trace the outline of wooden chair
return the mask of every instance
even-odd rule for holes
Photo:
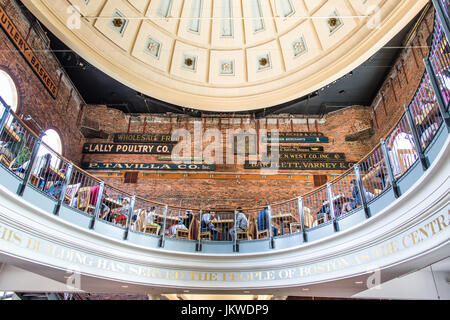
[[[73,206],[72,205],[73,200],[79,189],[81,185],[81,183],[77,183],[79,184],[75,184],[69,185],[67,186],[65,195],[64,200],[69,206]]]
[[[248,220],[248,224],[247,229],[246,231],[238,231],[236,234],[236,239],[239,240],[252,240],[252,236],[253,220],[251,216]]]
[[[310,208],[304,207],[304,215],[303,217],[304,221],[304,225],[306,229],[311,228],[314,226],[315,220],[314,216],[311,213],[311,212]]]
[[[208,232],[201,232],[200,235],[200,239],[203,240],[212,240],[212,235],[210,231],[206,231]]]
[[[301,224],[296,222],[292,222],[294,223],[290,223],[289,227],[291,235],[293,233],[300,232],[302,231]]]
[[[269,230],[267,229],[263,230],[257,230],[257,239],[266,238],[269,236]]]
[[[159,226],[149,224],[147,225],[146,226],[145,232],[150,234],[157,235],[159,234],[160,226],[158,225]]]
[[[94,207],[90,205],[90,191],[91,187],[84,187],[79,189],[78,194],[78,200],[77,209],[78,209],[85,212],[89,212],[95,210],[95,208]]]
[[[136,209],[138,210],[134,210],[133,214],[136,214],[137,217],[135,222],[132,221],[130,226],[133,231],[141,231],[142,229],[143,224],[143,220],[142,218],[143,214],[142,213],[143,209]]]
[[[181,239],[188,239],[189,235],[189,230],[187,229],[180,229],[180,228],[176,230],[176,238]]]
[[[188,233],[189,231],[188,239],[190,240],[194,240],[196,238],[195,235],[197,230],[196,228],[197,224],[197,220],[195,216],[193,216],[191,222],[189,226]]]
[[[4,164],[7,168],[12,169],[13,164],[14,165],[16,158],[12,159],[8,156],[4,154],[1,154],[0,157],[0,162]]]
[[[193,240],[197,240],[199,239],[200,227],[200,222],[195,216],[194,218],[194,223],[191,232],[191,239]]]

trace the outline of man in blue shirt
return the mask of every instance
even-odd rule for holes
[[[258,213],[257,220],[257,225],[258,231],[268,230],[269,228],[269,215],[268,208],[264,208]],[[278,228],[272,225],[272,232],[274,236],[277,236],[278,234]]]

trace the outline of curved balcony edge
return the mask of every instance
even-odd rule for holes
[[[291,288],[308,284],[336,281],[365,274],[370,270],[389,270],[408,263],[422,260],[426,263],[431,263],[443,254],[448,254],[450,229],[450,183],[449,179],[450,165],[450,138],[443,129],[446,139],[432,164],[420,177],[414,176],[414,184],[397,199],[370,218],[347,229],[307,243],[271,251],[233,254],[211,254],[192,252],[178,252],[161,249],[150,248],[128,241],[110,238],[97,232],[74,225],[26,201],[27,197],[20,197],[0,185],[0,234],[2,262],[8,262],[33,270],[43,268],[62,275],[68,270],[75,270],[89,280],[82,283],[95,283],[100,279],[148,287],[165,288],[169,287],[223,290],[235,290],[243,287],[263,290],[273,288]],[[415,173],[413,166],[405,176]]]

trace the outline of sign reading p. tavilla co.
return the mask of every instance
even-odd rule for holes
[[[52,96],[54,98],[56,98],[58,90],[57,86],[48,73],[42,65],[32,50],[9,17],[3,7],[0,4],[0,24],[6,33],[30,66]],[[4,46],[1,47],[5,48]]]
[[[90,162],[86,162],[82,164],[84,169],[89,170],[170,170],[203,171],[215,171],[215,164],[184,164],[162,163],[112,163]]]
[[[90,153],[113,154],[171,154],[173,148],[173,144],[118,144],[96,143],[86,143],[83,147],[83,153]]]

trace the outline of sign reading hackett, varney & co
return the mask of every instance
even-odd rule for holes
[[[91,143],[86,143],[83,147],[83,153],[89,153],[112,154],[171,154],[173,148],[173,144],[125,144]]]
[[[82,164],[83,169],[90,170],[176,170],[199,171],[215,171],[215,164],[184,164],[162,163],[113,163],[91,162],[86,162]]]
[[[258,169],[265,168],[269,169],[292,170],[347,170],[353,167],[354,162],[347,162],[313,161],[300,161],[278,162],[270,163],[265,164],[260,162],[253,162],[246,161],[244,165],[244,169]]]

